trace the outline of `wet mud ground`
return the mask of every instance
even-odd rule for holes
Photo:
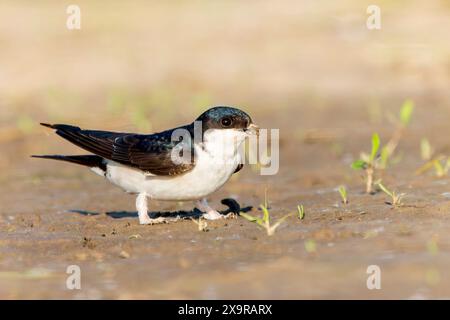
[[[427,137],[438,154],[449,155],[450,84],[449,7],[447,0],[380,2],[382,29],[367,30],[367,5],[357,1],[334,2],[328,1],[136,1],[131,5],[122,1],[97,2],[80,0],[82,29],[66,30],[66,7],[53,1],[26,2],[4,0],[0,2],[0,220],[0,298],[129,299],[197,299],[232,298],[309,299],[316,298],[393,299],[450,298],[450,176],[437,178],[432,171],[418,176],[413,173],[424,163],[420,153],[420,139]],[[273,221],[295,211],[299,203],[305,206],[305,219],[287,218],[271,237],[253,223],[241,218],[210,222],[205,233],[191,220],[180,220],[166,225],[140,226],[135,215],[135,199],[84,168],[68,164],[29,158],[31,154],[80,154],[84,152],[36,124],[40,122],[69,123],[86,128],[133,132],[159,131],[190,122],[208,107],[219,104],[234,105],[245,109],[262,128],[280,128],[280,171],[274,176],[261,176],[256,167],[247,166],[209,199],[213,206],[223,211],[222,198],[234,198],[243,207],[254,207],[248,214],[259,215],[266,188]],[[411,122],[396,151],[396,161],[377,175],[389,189],[406,194],[403,206],[395,209],[385,203],[389,199],[385,194],[365,195],[361,173],[349,168],[362,151],[369,151],[371,134],[378,132],[384,145],[396,130],[388,114],[398,114],[403,101],[409,97],[417,104]],[[158,212],[192,211],[193,204],[151,201],[150,210]],[[81,290],[66,289],[67,269],[71,264],[81,267]],[[367,290],[367,268],[374,264],[381,268],[381,290]],[[336,187],[346,185],[350,203],[342,206]]]
[[[342,98],[327,102],[320,108],[305,101],[294,102],[275,113],[269,108],[254,111],[252,116],[264,128],[280,128],[280,170],[276,176],[261,176],[255,168],[247,166],[221,189],[210,197],[211,204],[221,210],[227,209],[219,202],[225,198],[234,198],[243,207],[253,207],[249,214],[260,215],[259,205],[263,202],[266,188],[272,220],[296,211],[297,204],[304,204],[306,215],[302,221],[291,215],[270,238],[263,229],[242,218],[208,222],[207,231],[200,231],[192,220],[181,220],[167,224],[144,226],[138,224],[134,204],[135,199],[83,168],[67,164],[27,158],[30,153],[81,152],[45,129],[39,129],[32,135],[2,142],[2,152],[15,160],[2,174],[0,200],[0,297],[8,299],[21,298],[180,299],[299,299],[450,298],[450,218],[449,177],[436,178],[432,172],[418,176],[413,172],[424,163],[420,157],[420,138],[427,136],[435,148],[445,151],[448,147],[450,106],[447,98],[441,98],[432,113],[425,107],[433,98],[423,97],[417,100],[412,122],[398,148],[401,160],[376,175],[390,188],[406,194],[403,207],[395,208],[385,203],[389,199],[385,194],[365,195],[361,174],[350,168],[351,161],[358,157],[360,151],[369,151],[371,133],[379,132],[383,143],[392,135],[394,126],[383,118],[380,122],[370,121],[364,100]],[[167,212],[193,209],[193,204],[151,201],[149,210]],[[81,290],[67,290],[66,285],[68,265],[78,265],[81,269]],[[381,290],[368,290],[366,270],[372,264],[381,268]],[[349,204],[343,206],[336,188],[346,184],[349,194]],[[397,110],[402,98],[389,98],[389,110]],[[174,119],[167,126],[180,124]]]

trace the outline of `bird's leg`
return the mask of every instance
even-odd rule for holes
[[[137,196],[136,203],[136,207],[138,212],[139,222],[141,224],[152,224],[163,223],[167,221],[162,217],[161,217],[154,219],[150,218],[148,214],[147,198],[147,194],[145,193],[141,193]]]
[[[204,199],[198,200],[196,203],[197,206],[201,211],[206,212],[203,215],[204,218],[208,220],[215,220],[224,218],[225,217],[209,206],[207,201],[205,197]]]

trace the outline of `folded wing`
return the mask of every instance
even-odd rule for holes
[[[136,168],[155,175],[169,176],[181,174],[191,170],[195,165],[194,160],[193,147],[189,141],[176,142],[171,140],[173,129],[152,135],[144,135],[129,133],[121,133],[93,130],[83,130],[78,127],[61,124],[49,125],[51,124],[41,124],[44,126],[56,129],[56,133],[60,136],[78,146],[101,157],[132,167]],[[175,147],[179,149],[191,151],[191,163],[174,163],[171,156],[172,152]],[[185,146],[179,145],[184,143],[189,144]]]

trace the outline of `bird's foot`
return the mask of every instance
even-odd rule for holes
[[[221,215],[226,219],[235,219],[239,216],[234,212],[231,212],[225,215]]]
[[[225,216],[221,214],[217,211],[210,207],[206,199],[205,198],[198,201],[197,202],[197,206],[201,211],[206,212],[201,216],[204,218],[208,220],[216,220],[225,218]]]
[[[139,223],[142,225],[151,225],[155,224],[166,223],[167,219],[163,217],[154,218],[150,218],[148,214],[147,200],[147,196],[146,193],[141,193],[137,196],[136,203],[136,207],[138,211]]]
[[[224,216],[217,211],[215,210],[209,210],[205,213],[204,213],[202,217],[208,220],[216,220],[225,218],[225,216]]]
[[[162,217],[155,218],[151,218],[147,215],[146,217],[139,217],[139,223],[142,225],[150,225],[157,224],[166,223],[168,222],[166,218]]]

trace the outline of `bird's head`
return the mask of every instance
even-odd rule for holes
[[[201,121],[202,125],[203,132],[204,132],[210,129],[229,130],[239,131],[248,134],[257,133],[258,127],[253,123],[251,118],[248,114],[243,111],[236,108],[225,106],[218,106],[209,109],[199,116],[195,121]]]

